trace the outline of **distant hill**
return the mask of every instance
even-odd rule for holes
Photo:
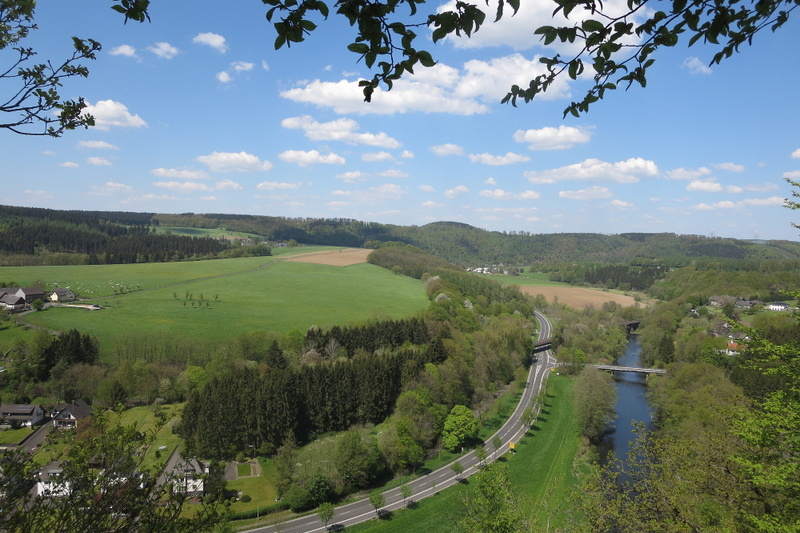
[[[524,232],[494,232],[455,222],[437,222],[421,226],[401,226],[342,219],[293,218],[230,214],[170,214],[70,211],[0,206],[0,254],[55,252],[86,252],[79,249],[84,242],[92,241],[94,255],[101,255],[103,246],[114,247],[115,231],[121,236],[150,235],[158,226],[214,229],[219,228],[262,236],[271,241],[295,240],[300,243],[337,246],[380,248],[387,242],[409,244],[452,263],[465,267],[498,264],[521,266],[571,262],[578,263],[657,265],[673,268],[702,263],[800,259],[800,241],[751,241],[694,235],[631,233],[608,235],[588,233],[538,234]],[[202,245],[205,253],[209,243],[185,241],[181,244]],[[63,243],[51,236],[63,233]],[[73,239],[76,234],[85,235],[84,240]],[[32,231],[36,227],[48,231]],[[215,248],[211,255],[222,251]]]

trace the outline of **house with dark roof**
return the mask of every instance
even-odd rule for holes
[[[55,409],[51,412],[54,427],[61,429],[71,429],[76,428],[79,420],[91,414],[91,408],[82,398],[71,402],[57,405]]]
[[[26,305],[24,297],[17,296],[14,294],[9,294],[7,293],[0,295],[0,306],[1,306],[10,311],[20,311],[24,310]]]
[[[4,423],[13,424],[17,424],[24,426],[32,427],[42,421],[45,415],[45,412],[41,405],[35,404],[2,404],[0,407],[0,418]]]
[[[74,292],[69,289],[63,288],[55,288],[55,289],[47,293],[47,299],[52,302],[62,302],[75,300],[75,296]]]
[[[24,287],[19,289],[16,295],[25,298],[25,302],[29,304],[38,299],[38,300],[45,301],[45,295],[44,291],[40,288],[36,287]]]

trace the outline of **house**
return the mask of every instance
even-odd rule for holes
[[[55,461],[44,467],[37,472],[36,478],[35,495],[41,497],[63,497],[69,495],[71,488],[69,482],[62,480],[63,469],[59,463]]]
[[[38,300],[45,301],[45,294],[43,290],[37,287],[24,287],[19,289],[16,295],[24,298],[26,303],[29,304],[38,299]]]
[[[71,301],[75,299],[75,295],[73,291],[65,288],[57,288],[52,291],[48,292],[47,299],[52,302],[60,302]]]
[[[791,311],[793,307],[788,304],[783,302],[773,302],[766,305],[766,309],[773,311]]]
[[[10,311],[21,311],[25,309],[26,304],[24,298],[13,294],[3,294],[0,298],[0,306],[1,306]]]
[[[189,459],[183,459],[178,462],[171,473],[172,478],[176,485],[176,490],[181,493],[189,497],[203,496],[204,492],[204,479],[206,471],[206,466],[200,461],[194,458]]]
[[[42,421],[45,415],[45,412],[41,405],[35,404],[2,404],[0,407],[0,419],[4,419],[4,423],[17,424],[24,426],[32,427]]]
[[[91,407],[81,398],[70,403],[60,404],[51,412],[54,427],[61,429],[72,429],[76,428],[79,420],[91,414]]]

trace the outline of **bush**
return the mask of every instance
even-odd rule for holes
[[[244,503],[249,503],[251,500],[251,498],[247,493],[240,498],[240,501]]]
[[[286,494],[285,499],[289,506],[290,510],[296,513],[310,510],[313,506],[310,496],[307,490],[301,486],[293,485]]]

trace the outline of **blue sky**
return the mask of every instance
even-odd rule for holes
[[[267,8],[257,1],[223,3],[207,1],[154,1],[151,24],[124,23],[107,0],[62,0],[38,4],[38,31],[28,40],[44,60],[65,57],[72,35],[94,38],[104,44],[86,79],[66,82],[63,95],[85,97],[98,121],[95,128],[66,133],[62,138],[23,137],[0,131],[0,204],[68,209],[251,214],[292,217],[339,217],[402,225],[419,225],[442,220],[459,221],[490,230],[559,233],[669,232],[743,238],[797,240],[800,215],[781,206],[791,193],[785,177],[800,180],[800,141],[797,54],[800,44],[797,19],[778,32],[758,35],[753,46],[719,66],[707,67],[714,50],[701,46],[679,47],[659,56],[646,87],[613,92],[580,119],[562,117],[563,108],[587,88],[586,80],[560,84],[543,100],[513,108],[499,103],[512,83],[524,83],[542,71],[537,58],[554,50],[542,48],[531,32],[540,25],[551,23],[552,2],[524,2],[518,16],[482,28],[474,38],[429,46],[439,64],[374,96],[372,104],[363,103],[357,79],[371,74],[346,47],[354,35],[344,20],[328,19],[306,42],[275,52],[273,30],[264,17]],[[8,51],[0,53],[4,65],[9,61]]]

